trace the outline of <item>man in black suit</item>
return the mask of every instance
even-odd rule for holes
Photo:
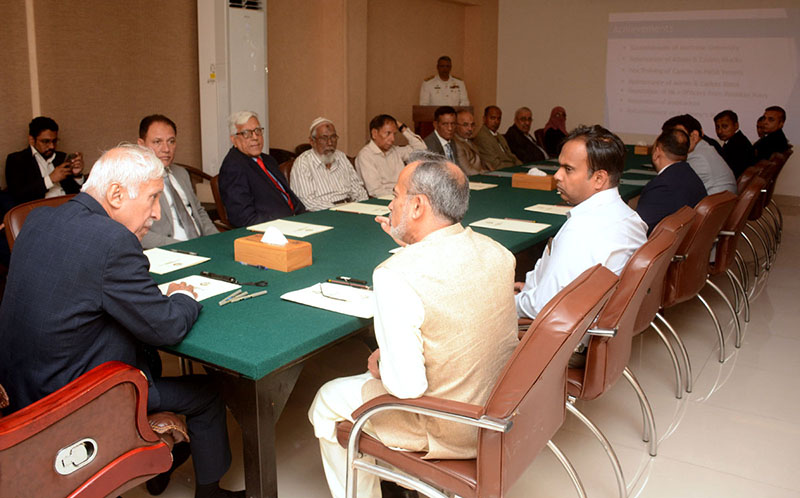
[[[522,107],[515,112],[514,123],[510,126],[505,134],[505,137],[512,152],[523,163],[527,163],[546,160],[547,156],[542,144],[539,144],[534,137],[529,133],[532,125],[532,113],[530,109],[526,107]]]
[[[784,125],[786,117],[786,113],[784,109],[778,106],[772,106],[765,109],[763,123],[764,131],[766,135],[758,140],[754,145],[757,160],[768,159],[776,152],[785,152],[790,146],[786,137],[782,129]]]
[[[29,124],[29,147],[8,155],[6,162],[6,179],[9,192],[17,204],[41,198],[69,194],[79,193],[83,179],[83,162],[81,153],[67,154],[56,150],[58,142],[58,124],[51,118],[40,116],[33,119]]]
[[[272,157],[262,152],[264,144],[263,131],[256,113],[248,111],[240,111],[229,116],[230,138],[233,146],[223,160],[219,174],[219,188],[229,221],[236,227],[246,226],[298,214],[306,211],[304,205],[291,189],[287,180],[280,171],[276,162]]]
[[[714,118],[716,134],[723,144],[721,150],[721,154],[737,178],[749,167],[755,163],[755,151],[750,141],[742,132],[739,128],[738,117],[736,113],[731,110],[724,110],[716,115]]]
[[[448,161],[458,165],[455,144],[453,140],[456,124],[456,112],[454,108],[450,106],[439,106],[434,113],[434,131],[423,140],[429,150],[446,157]]]
[[[108,361],[120,361],[141,369],[149,381],[148,411],[172,411],[186,415],[197,485],[195,497],[244,497],[244,492],[234,493],[220,489],[218,483],[230,465],[225,406],[204,375],[162,378],[148,360],[152,347],[179,343],[189,331],[203,306],[194,300],[193,288],[185,283],[171,284],[165,297],[149,275],[149,263],[139,242],[160,214],[159,198],[163,188],[164,166],[148,148],[127,144],[106,152],[96,163],[82,193],[60,207],[35,209],[27,218],[14,247],[4,298],[0,307],[0,380],[9,393],[12,411],[24,407],[61,388],[87,371]]]
[[[693,207],[707,195],[705,188],[702,181],[686,161],[689,149],[689,136],[681,130],[676,128],[664,130],[657,138],[654,144],[652,154],[652,162],[658,173],[643,189],[638,202],[637,211],[639,215],[648,227],[648,234],[665,217],[675,212],[682,207],[687,205]]]

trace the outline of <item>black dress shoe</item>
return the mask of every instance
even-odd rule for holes
[[[166,489],[169,483],[172,472],[186,461],[189,457],[191,453],[189,443],[183,442],[175,445],[172,452],[173,456],[173,462],[171,468],[167,471],[152,478],[146,482],[146,488],[151,496],[156,496],[162,494]]]
[[[417,491],[405,488],[391,481],[384,481],[382,480],[380,484],[381,486],[382,498],[419,498],[419,495]]]

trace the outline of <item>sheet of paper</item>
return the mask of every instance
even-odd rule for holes
[[[335,206],[329,210],[335,211],[346,212],[376,216],[384,216],[390,213],[389,207],[383,205],[379,205],[356,202],[352,202]]]
[[[487,218],[469,224],[470,226],[484,228],[496,229],[510,231],[528,233],[536,233],[550,226],[549,224],[545,224],[528,221],[501,219],[503,218]]]
[[[524,208],[527,211],[547,213],[549,214],[566,215],[572,208],[572,206],[564,206],[545,204],[538,204]]]
[[[227,293],[231,293],[235,290],[241,287],[241,285],[208,278],[198,275],[193,275],[159,285],[158,287],[165,296],[169,285],[174,282],[184,282],[194,287],[194,291],[197,295],[196,301],[202,301],[217,295]]]
[[[620,180],[620,184],[624,185],[639,186],[645,186],[650,180],[645,179],[641,180],[635,179],[627,179],[623,178],[621,179]]]
[[[657,175],[657,172],[653,170],[645,169],[630,169],[623,172],[626,173],[634,173],[639,174],[650,175],[654,176]]]
[[[386,195],[378,196],[377,199],[392,201],[393,199],[393,195],[390,194]]]
[[[143,251],[150,263],[150,272],[161,275],[167,273],[202,263],[209,260],[211,258],[175,252],[159,248],[153,248]]]
[[[331,283],[318,283],[306,288],[286,293],[281,296],[282,299],[334,312],[367,319],[373,317],[374,313],[373,295],[371,290],[362,289]]]
[[[514,173],[505,171],[489,171],[491,172],[482,173],[483,175],[497,177],[512,177]]]
[[[558,170],[560,166],[556,165],[551,165],[536,164],[532,165],[528,165],[522,166],[528,169],[531,169],[536,168],[540,170],[550,172],[554,172]]]
[[[268,226],[274,226],[286,236],[297,237],[301,238],[307,236],[323,232],[334,228],[333,227],[292,221],[279,219],[247,227],[248,230],[259,232],[264,232]]]
[[[469,184],[469,188],[470,190],[474,190],[476,191],[489,189],[497,187],[497,185],[495,184],[476,182],[470,181]]]

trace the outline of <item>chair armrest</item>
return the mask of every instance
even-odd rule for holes
[[[614,327],[613,329],[593,328],[588,329],[586,333],[592,336],[607,337],[612,338],[616,336],[618,331],[618,327]]]
[[[734,231],[721,230],[719,233],[719,236],[734,236],[738,233]]]
[[[230,225],[220,220],[213,220],[214,225],[216,226],[218,230],[223,231],[227,231],[232,230],[235,228]]]
[[[186,164],[176,162],[175,165],[182,167],[187,170],[190,176],[194,176],[202,180],[210,181],[212,177],[200,169],[196,167]]]

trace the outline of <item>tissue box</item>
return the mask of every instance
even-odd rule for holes
[[[634,154],[637,155],[650,155],[650,150],[649,146],[641,145],[638,145],[634,146]]]
[[[512,177],[512,187],[517,188],[521,188],[541,190],[551,191],[555,189],[556,183],[553,175],[539,176],[535,176],[524,173],[515,173]]]
[[[289,272],[312,265],[312,247],[310,243],[302,241],[289,239],[285,246],[277,246],[261,242],[261,233],[248,236],[239,238],[234,240],[234,258],[237,262],[241,262],[249,265],[262,266],[284,272]]]

